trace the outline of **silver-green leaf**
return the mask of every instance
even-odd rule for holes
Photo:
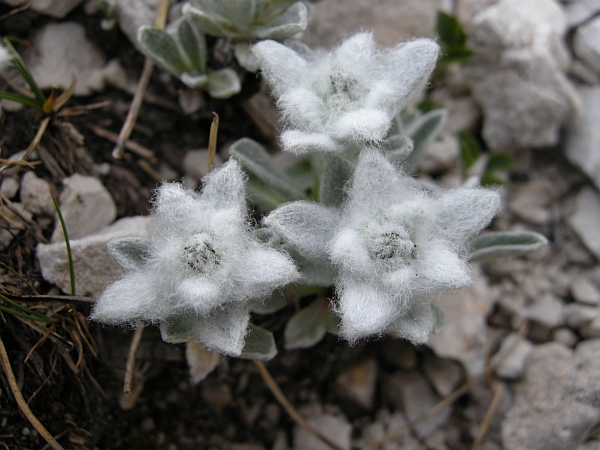
[[[403,170],[408,174],[416,168],[427,147],[439,134],[443,129],[446,122],[447,114],[445,110],[439,109],[429,112],[415,119],[407,126],[405,131],[408,136],[412,139],[414,147],[412,151],[402,165]]]
[[[147,258],[148,258],[150,251],[151,240],[146,238],[136,237],[112,238],[107,244],[108,251],[111,255],[122,268],[126,270],[135,270],[143,267]]]
[[[239,358],[265,361],[272,359],[277,353],[277,351],[273,334],[267,330],[250,323],[248,327],[248,334],[245,339],[245,345]]]
[[[504,231],[502,232],[490,232],[483,235],[474,240],[471,244],[471,261],[484,260],[508,256],[515,256],[533,252],[547,245],[548,241],[546,237],[538,233],[530,231]]]
[[[323,298],[317,298],[308,306],[297,312],[288,322],[284,331],[285,347],[288,350],[302,348],[308,348],[318,343],[325,335],[327,331],[325,325],[331,313],[329,307],[327,299]]]

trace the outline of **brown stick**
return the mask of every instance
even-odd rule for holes
[[[9,383],[11,390],[20,409],[35,429],[53,449],[58,450],[65,450],[47,430],[32,412],[23,397],[21,391],[20,391],[5,348],[2,340],[0,337],[0,360]]]
[[[132,382],[134,370],[136,354],[138,348],[143,334],[144,326],[140,325],[136,330],[132,339],[129,350],[125,373],[124,382],[124,386],[123,391],[125,395],[129,395],[131,392]]]
[[[495,412],[499,404],[503,394],[506,386],[505,382],[501,381],[498,385],[496,389],[491,403],[482,422],[479,430],[475,440],[472,447],[472,450],[478,450],[480,446],[482,441],[485,436]]]
[[[209,137],[208,150],[208,162],[207,173],[209,173],[213,170],[214,166],[214,161],[216,153],[217,145],[217,139],[219,123],[219,115],[213,111],[214,118],[211,124]]]
[[[118,139],[112,154],[113,158],[118,159],[122,159],[125,149],[125,144],[134,128],[143,100],[145,92],[153,70],[154,64],[149,58],[146,58],[140,79],[127,116],[124,124],[119,134]],[[157,13],[155,20],[155,26],[162,29],[165,26],[168,12],[169,0],[160,0]]]
[[[278,401],[292,419],[316,438],[328,446],[335,450],[344,450],[321,434],[306,421],[288,400],[275,381],[262,361],[253,360],[267,386]]]

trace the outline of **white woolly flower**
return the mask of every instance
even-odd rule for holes
[[[388,331],[417,343],[425,343],[435,324],[434,300],[442,293],[469,285],[471,280],[466,262],[467,244],[474,235],[488,224],[500,207],[500,199],[496,192],[484,189],[466,188],[437,192],[426,191],[411,177],[398,173],[378,150],[368,149],[362,152],[348,192],[348,200],[341,210],[306,202],[284,205],[272,212],[265,222],[279,235],[307,257],[321,261],[328,259],[337,269],[336,289],[338,296],[336,310],[341,317],[341,335],[351,341]],[[309,232],[302,231],[311,216],[316,218]]]
[[[350,38],[329,53],[323,52],[299,52],[274,41],[262,41],[253,46],[253,52],[258,57],[263,75],[271,86],[285,119],[289,124],[289,129],[282,133],[281,140],[284,149],[299,154],[312,151],[342,152],[345,144],[350,143],[378,142],[385,138],[395,115],[413,99],[425,85],[435,66],[439,53],[439,47],[433,40],[421,39],[399,44],[383,52],[377,49],[371,33],[360,33]]]
[[[0,71],[2,71],[6,69],[12,62],[12,56],[8,49],[0,43]]]
[[[205,177],[205,186],[200,194],[184,189],[179,183],[165,183],[157,190],[154,214],[154,233],[151,239],[128,239],[111,241],[109,248],[115,259],[127,270],[124,278],[108,287],[98,300],[93,310],[92,319],[111,324],[146,322],[160,322],[163,339],[172,342],[199,340],[206,346],[228,355],[239,356],[243,348],[249,317],[251,302],[263,299],[275,289],[294,281],[299,275],[290,257],[258,241],[249,227],[245,201],[245,177],[237,161],[231,159],[227,164]]]

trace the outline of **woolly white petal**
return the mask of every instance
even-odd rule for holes
[[[296,127],[314,131],[322,129],[328,113],[326,105],[322,99],[310,90],[300,87],[289,90],[282,94],[278,102],[278,107],[282,109],[285,118]]]
[[[263,75],[268,81],[276,95],[281,95],[286,88],[297,85],[296,81],[299,79],[308,62],[293,50],[284,45],[271,40],[265,40],[253,45],[252,50],[259,60]]]
[[[222,297],[222,291],[216,283],[211,280],[204,277],[197,276],[183,280],[179,285],[177,289],[177,294],[183,303],[183,307],[187,306],[192,308],[199,314],[205,314],[217,307],[225,300]]]
[[[285,130],[280,137],[281,143],[284,150],[300,155],[315,151],[326,152],[334,152],[339,151],[343,148],[337,143],[326,133],[309,133],[298,130]]]
[[[455,250],[459,250],[464,243],[488,224],[500,208],[501,202],[499,194],[492,190],[476,188],[463,188],[447,192],[437,200],[436,208],[436,221],[441,229],[443,237],[453,244]]]
[[[352,342],[364,337],[380,334],[402,313],[394,297],[385,292],[380,290],[372,284],[358,283],[348,280],[339,289],[339,303],[337,310],[342,320],[340,330],[343,337]]]
[[[216,310],[209,315],[203,316],[199,316],[195,326],[196,334],[196,338],[202,342],[207,348],[215,350],[226,355],[236,357],[240,355],[243,349],[249,321],[249,310],[245,305],[235,304],[224,305],[223,309]]]
[[[276,288],[290,283],[297,280],[300,276],[291,258],[282,253],[270,248],[262,248],[258,245],[251,249],[243,260],[239,261],[238,273],[240,288],[248,298],[258,298],[265,297]]]
[[[388,53],[386,60],[386,70],[382,71],[384,75],[396,88],[396,97],[398,100],[397,110],[403,109],[410,101],[414,99],[425,86],[429,77],[434,69],[440,52],[439,45],[433,41],[428,39],[419,39],[413,41],[398,45]]]
[[[221,209],[239,209],[245,213],[245,176],[238,162],[233,158],[220,168],[213,171],[203,178],[205,185],[202,191],[200,198],[216,208]]]
[[[436,319],[434,311],[429,301],[420,298],[416,298],[411,301],[411,307],[407,314],[402,316],[397,319],[389,326],[387,331],[393,333],[396,337],[410,340],[415,345],[423,344],[427,342],[430,333],[434,330],[436,323]]]
[[[467,265],[457,254],[450,250],[444,242],[439,240],[436,242],[431,242],[420,247],[418,256],[420,263],[418,269],[418,279],[415,283],[414,290],[421,290],[423,294],[434,294],[440,290],[461,288],[471,284],[471,279]]]
[[[297,201],[291,203],[287,203],[275,209],[264,219],[264,223],[300,253],[309,258],[324,261],[328,260],[327,247],[334,235],[340,219],[340,214],[337,209],[326,207],[320,204],[306,201]]]
[[[338,48],[334,50],[333,55],[336,63],[345,67],[359,71],[371,62],[372,59],[375,52],[375,42],[372,33],[365,32],[359,33],[345,40]]]
[[[375,109],[361,109],[344,114],[333,126],[332,131],[333,135],[339,139],[352,139],[358,141],[365,141],[374,142],[382,140],[385,136],[387,131],[391,125],[392,117],[381,110]]]
[[[370,257],[363,241],[363,237],[355,230],[351,228],[346,228],[339,231],[329,246],[329,253],[332,261],[335,265],[352,272],[368,275],[374,275],[375,266],[373,261]]]
[[[132,324],[144,320],[156,321],[163,318],[167,312],[161,298],[156,298],[162,294],[156,288],[152,274],[135,272],[126,276],[122,279],[112,284],[100,295],[95,304],[90,319],[108,324]]]

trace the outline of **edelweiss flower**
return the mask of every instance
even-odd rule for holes
[[[248,324],[250,302],[260,300],[277,288],[293,281],[299,276],[290,257],[257,241],[247,224],[244,177],[237,161],[231,160],[226,165],[206,176],[204,190],[199,194],[186,190],[178,183],[163,184],[157,191],[154,215],[154,236],[150,239],[129,239],[113,241],[109,246],[112,254],[127,272],[123,279],[111,285],[98,299],[91,318],[109,324],[135,323],[143,321],[160,322],[163,339],[173,343],[197,339],[208,347],[228,355],[237,356],[241,353]]]
[[[273,41],[264,41],[254,45],[253,52],[258,57],[263,74],[271,86],[284,116],[291,127],[281,135],[283,149],[299,154],[314,151],[342,152],[344,144],[350,143],[379,142],[385,137],[395,115],[411,101],[425,85],[437,61],[440,47],[432,40],[422,39],[400,44],[386,51],[378,51],[371,33],[360,33],[347,40],[331,52],[299,53],[286,46]]]
[[[341,335],[351,341],[388,331],[417,343],[424,343],[435,325],[434,300],[443,292],[469,285],[471,281],[465,260],[468,241],[489,222],[499,208],[500,201],[498,193],[486,189],[462,188],[440,193],[424,191],[411,177],[397,173],[393,166],[375,149],[367,149],[362,151],[348,194],[348,200],[341,212],[341,218],[336,222],[338,210],[305,202],[285,205],[272,212],[265,222],[303,254],[318,260],[328,259],[339,270],[336,285],[338,297],[336,309],[341,317]],[[309,233],[302,232],[302,224],[308,221],[309,216],[317,218]]]

